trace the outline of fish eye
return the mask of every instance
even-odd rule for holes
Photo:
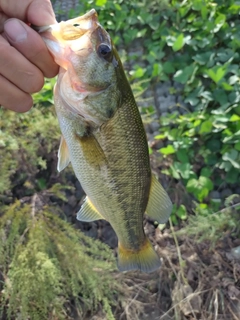
[[[98,48],[98,52],[99,56],[103,58],[109,62],[112,60],[112,50],[110,46],[106,44],[100,44]]]

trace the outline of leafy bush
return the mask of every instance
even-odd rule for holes
[[[239,181],[240,157],[240,145],[239,141],[240,135],[240,93],[238,65],[240,61],[238,50],[240,45],[239,38],[240,26],[238,14],[240,7],[235,1],[205,1],[193,0],[184,2],[173,1],[173,9],[164,30],[161,34],[161,40],[164,44],[164,50],[168,59],[165,63],[172,67],[166,72],[162,72],[163,76],[183,85],[178,94],[183,96],[185,105],[190,110],[182,115],[175,113],[160,118],[161,130],[157,139],[166,139],[170,145],[165,148],[159,150],[163,155],[172,157],[172,165],[164,172],[183,182],[187,190],[201,203],[208,200],[209,192],[226,184],[233,185]],[[170,23],[172,27],[166,28]]]
[[[128,74],[130,80],[139,79],[149,79],[153,84],[160,81],[170,81],[169,95],[174,94],[181,97],[183,104],[176,105],[181,109],[182,116],[177,112],[172,112],[169,105],[169,112],[160,118],[160,132],[156,139],[164,141],[165,145],[159,151],[162,157],[170,159],[170,166],[162,172],[183,183],[186,193],[190,194],[200,203],[196,206],[207,206],[209,213],[216,211],[225,201],[209,197],[211,191],[216,190],[229,186],[233,189],[238,183],[240,175],[240,98],[239,67],[240,27],[239,16],[240,4],[232,0],[224,1],[197,0],[185,1],[153,1],[133,2],[97,0],[83,4],[81,8],[87,9],[93,6],[97,7],[102,25],[106,26],[118,47],[127,49],[124,55],[127,63],[132,60],[137,59]],[[177,223],[177,218],[186,219],[187,214],[185,202],[176,205],[172,216],[173,222]],[[141,44],[142,48],[142,53],[140,58],[139,53],[128,55],[136,43]],[[194,205],[190,204],[188,210],[193,211]],[[145,63],[139,67],[139,59]]]

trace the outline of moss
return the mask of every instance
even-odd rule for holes
[[[33,320],[48,319],[66,319],[67,309],[76,308],[81,319],[86,311],[94,312],[102,302],[109,319],[114,319],[111,308],[114,303],[114,294],[119,290],[119,286],[112,276],[115,269],[115,263],[111,250],[105,245],[86,236],[58,217],[56,209],[50,206],[41,207],[42,201],[36,194],[31,200],[31,204],[22,204],[18,201],[7,210],[0,221],[0,234],[1,238],[0,247],[0,263],[5,281],[1,301],[2,310],[7,307],[8,319],[16,318],[19,312],[24,320],[28,318]]]
[[[6,200],[6,197],[11,198],[13,194],[14,187],[22,185],[24,190],[26,190],[31,193],[33,189],[38,189],[38,186],[36,178],[37,173],[41,170],[46,169],[48,160],[52,153],[52,150],[57,150],[57,146],[60,135],[60,133],[56,117],[52,107],[40,107],[36,108],[32,108],[27,114],[19,114],[6,110],[0,109],[0,149],[1,153],[0,160],[0,170],[1,174],[0,185],[0,194],[4,195],[2,200]]]
[[[72,319],[76,313],[79,319],[83,319],[86,313],[91,314],[102,306],[108,319],[113,319],[112,308],[116,294],[120,291],[118,282],[114,280],[115,263],[112,251],[105,245],[88,237],[68,223],[61,209],[61,205],[67,201],[66,190],[72,188],[62,183],[71,170],[71,166],[58,176],[56,168],[57,160],[57,153],[60,137],[60,132],[52,101],[52,92],[53,80],[47,80],[41,94],[34,94],[35,105],[28,113],[20,114],[6,110],[0,109],[0,169],[1,175],[0,186],[0,308],[3,319],[14,319],[18,318],[36,320],[49,319]]]

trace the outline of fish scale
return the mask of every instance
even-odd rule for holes
[[[160,260],[146,236],[143,227],[143,217],[145,213],[160,223],[166,222],[172,210],[172,204],[166,192],[151,172],[146,136],[140,114],[131,89],[126,77],[118,54],[112,43],[109,35],[99,23],[95,9],[78,18],[47,27],[42,27],[42,37],[57,62],[61,67],[54,95],[55,106],[62,134],[58,155],[58,171],[62,170],[71,162],[73,169],[87,196],[77,215],[78,219],[84,221],[93,221],[99,219],[105,219],[110,222],[117,235],[119,241],[118,250],[118,267],[120,271],[136,269],[146,272],[152,272],[160,266]]]

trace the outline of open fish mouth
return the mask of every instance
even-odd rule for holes
[[[82,83],[77,76],[70,62],[73,58],[77,56],[81,59],[86,59],[93,50],[94,52],[96,45],[96,41],[92,40],[92,34],[97,32],[100,40],[102,37],[102,31],[103,29],[99,23],[97,13],[94,8],[82,16],[72,19],[51,25],[38,27],[33,25],[32,28],[38,32],[42,37],[48,48],[54,57],[56,63],[65,70],[68,70],[71,75],[72,89],[82,94],[86,94],[89,92],[94,93],[98,93],[106,89],[108,86],[92,86],[87,83]]]
[[[79,52],[83,55],[87,55],[91,50],[92,45],[90,41],[89,41],[91,33],[95,31],[97,28],[101,28],[98,19],[97,13],[94,8],[87,13],[82,16],[55,24],[40,27],[36,26],[31,27],[38,32],[42,37],[46,44],[48,48],[56,59],[56,62],[62,67],[57,58],[61,55],[61,56],[66,55],[66,48],[70,49],[75,52]]]
[[[66,22],[62,22],[55,24],[44,26],[38,26],[32,25],[31,27],[36,31],[39,33],[43,33],[47,31],[52,31],[63,32],[63,38],[65,38],[65,40],[71,40],[71,36],[72,37],[79,35],[77,34],[82,35],[88,31],[94,29],[99,25],[97,13],[95,9],[91,9],[91,10],[82,16],[72,19],[68,20],[67,23],[71,26],[75,28],[77,28],[74,33],[69,32],[72,30],[63,30],[63,23],[65,26]],[[74,30],[73,28],[72,31]]]

